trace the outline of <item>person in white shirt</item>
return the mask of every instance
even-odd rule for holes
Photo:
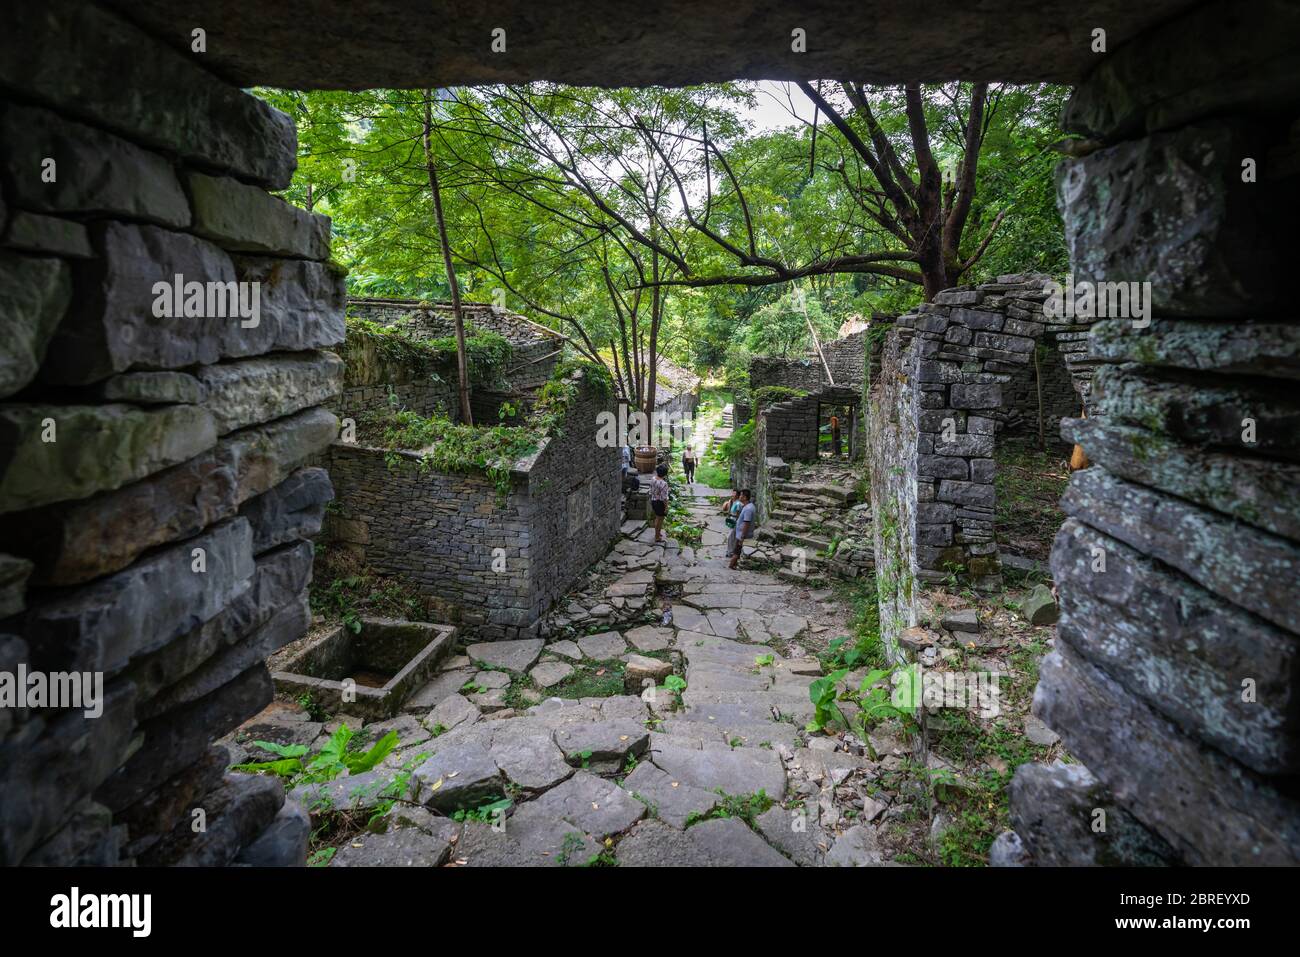
[[[738,516],[735,534],[735,549],[731,557],[729,567],[734,569],[738,567],[738,562],[743,553],[744,541],[753,536],[756,517],[756,506],[752,500],[752,492],[748,489],[742,489],[740,493],[740,499],[742,506]]]

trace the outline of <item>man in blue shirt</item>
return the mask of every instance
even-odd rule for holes
[[[738,567],[738,561],[743,552],[744,541],[753,536],[756,513],[756,506],[752,500],[752,495],[750,489],[743,489],[740,493],[740,498],[742,505],[738,518],[735,533],[735,549],[728,567],[734,569]]]

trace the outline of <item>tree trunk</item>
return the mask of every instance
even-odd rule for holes
[[[427,172],[432,195],[440,244],[451,297],[456,341],[460,420],[467,425],[473,424],[470,400],[467,355],[459,286],[453,264],[441,199],[437,168],[432,146],[432,90],[425,90],[423,140]]]

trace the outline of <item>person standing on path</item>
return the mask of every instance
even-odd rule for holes
[[[650,485],[650,503],[652,508],[655,533],[654,542],[659,543],[663,541],[662,528],[667,508],[669,492],[669,486],[666,478],[668,469],[666,465],[658,465],[655,471],[655,476]]]
[[[743,504],[740,500],[739,490],[733,490],[731,496],[724,504],[722,508],[725,524],[728,529],[725,550],[725,555],[729,560],[735,549],[737,520]]]
[[[833,453],[835,457],[839,457],[841,453],[841,437],[839,419],[835,414],[830,417],[830,425]]]
[[[683,452],[682,457],[682,465],[685,476],[685,481],[689,484],[694,482],[694,477],[697,461],[693,447],[688,445]]]
[[[740,495],[742,506],[737,519],[737,525],[735,535],[735,549],[728,567],[734,569],[738,568],[738,562],[743,553],[744,540],[753,536],[756,513],[756,507],[752,500],[750,489],[742,489]]]

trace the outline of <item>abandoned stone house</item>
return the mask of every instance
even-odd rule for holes
[[[615,410],[613,395],[584,378],[562,424],[541,439],[536,450],[514,462],[504,483],[481,469],[450,471],[428,466],[419,449],[392,449],[367,439],[364,422],[399,408],[425,415],[453,413],[458,403],[450,307],[407,302],[352,299],[348,305],[351,315],[401,331],[412,343],[447,342],[441,365],[383,356],[376,337],[350,329],[342,351],[347,361],[342,391],[329,403],[344,420],[344,430],[324,458],[336,495],[325,525],[325,540],[351,551],[362,564],[381,573],[398,575],[437,602],[450,622],[471,625],[485,638],[533,637],[542,617],[591,562],[602,556],[615,537],[621,520],[620,454],[617,447],[599,448],[592,439],[599,414]],[[485,331],[501,336],[510,347],[498,364],[472,368],[470,400],[476,424],[526,421],[539,390],[558,373],[562,342],[522,317],[487,305],[466,307],[467,333]],[[347,424],[355,419],[363,425],[355,438],[349,436]]]
[[[301,56],[300,16],[273,3],[51,0],[6,8],[0,39],[0,397],[0,666],[103,672],[105,713],[0,710],[0,864],[245,863],[284,805],[280,784],[264,777],[229,781],[210,744],[272,700],[264,658],[308,627],[305,590],[331,481],[310,463],[337,450],[341,364],[327,351],[344,343],[345,284],[329,261],[329,223],[270,195],[288,186],[297,159],[293,123],[240,88],[418,87],[536,79],[602,84],[678,84],[745,77],[1053,81],[1076,85],[1061,126],[1085,142],[1060,168],[1059,195],[1076,280],[1150,281],[1154,319],[1142,328],[1116,317],[1071,334],[1092,370],[1089,419],[1067,429],[1095,464],[1072,479],[1051,563],[1063,610],[1055,649],[1042,662],[1034,707],[1081,764],[1021,767],[1012,786],[1013,824],[1039,863],[1296,864],[1300,859],[1298,667],[1300,341],[1280,265],[1293,259],[1300,99],[1297,7],[1282,0],[983,4],[980,16],[916,18],[913,4],[890,0],[860,19],[817,7],[799,13],[810,47],[801,55],[751,25],[789,19],[773,2],[696,3],[667,30],[653,7],[630,8],[596,35],[570,29],[590,16],[583,4],[562,0],[541,20],[513,1],[479,12],[431,2],[389,19],[323,0],[312,6],[336,28],[316,35],[317,55]],[[889,629],[914,621],[912,584],[937,559],[988,572],[985,411],[1019,373],[988,366],[1032,354],[1034,336],[1005,331],[1032,296],[965,288],[899,322],[882,344],[881,365],[902,371],[866,402],[883,621]],[[214,317],[177,324],[150,314],[154,282],[179,274],[207,281],[261,283],[260,322]],[[228,825],[198,853],[183,814],[199,798]],[[508,55],[494,59],[464,45],[514,22],[529,24]],[[551,518],[583,521],[597,501],[560,488]],[[210,40],[202,56],[191,52],[191,25],[202,23]],[[944,417],[956,420],[958,441],[938,441]],[[1103,839],[1090,829],[1096,808],[1111,822]],[[511,475],[512,490],[534,482],[528,469]]]

